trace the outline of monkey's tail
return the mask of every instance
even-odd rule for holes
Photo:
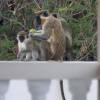
[[[63,80],[60,80],[60,88],[62,99],[62,100],[66,100],[64,92]]]

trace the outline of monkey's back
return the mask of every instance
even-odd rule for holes
[[[50,35],[50,39],[49,42],[50,40],[49,44],[50,42],[50,46],[52,53],[52,58],[54,59],[61,60],[59,59],[63,58],[65,51],[66,44],[64,31],[61,23],[59,19],[53,17],[52,16],[50,20],[49,18],[50,24],[52,22],[53,27],[51,37]],[[53,21],[50,21],[51,20]]]

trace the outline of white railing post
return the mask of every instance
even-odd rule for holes
[[[60,80],[54,80],[56,79],[52,80],[51,81],[51,82],[49,90],[47,97],[47,100],[63,100],[61,93],[60,82]]]
[[[5,100],[5,94],[6,94],[8,90],[9,82],[8,80],[1,80],[0,83],[0,100]]]
[[[32,100],[46,100],[46,94],[47,94],[49,90],[50,83],[49,79],[48,81],[44,81],[40,80],[42,81],[28,81],[29,92],[30,92],[32,96]]]
[[[87,100],[87,93],[88,93],[90,88],[91,82],[90,80],[69,80],[69,89],[72,95],[72,100]]]
[[[98,80],[98,100],[100,100],[100,80]]]

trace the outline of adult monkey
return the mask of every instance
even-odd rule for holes
[[[46,22],[44,23],[42,29],[43,27],[43,33],[45,34],[44,37],[46,37],[48,42],[50,43],[51,55],[50,59],[51,58],[53,60],[63,60],[63,58],[65,51],[65,37],[63,28],[61,23],[60,20],[51,15],[46,19]]]
[[[63,23],[65,23],[65,21],[60,19],[58,19],[56,14],[52,14],[47,17],[41,16],[41,20],[45,21],[44,22],[42,26],[42,28],[44,35],[40,36],[35,36],[35,38],[38,37],[36,38],[40,38],[44,40],[48,40],[47,41],[50,45],[50,50],[48,50],[52,52],[48,54],[50,54],[48,60],[63,60],[63,59],[65,52],[69,52],[71,48],[72,42],[71,36],[69,32],[68,34],[68,31]]]

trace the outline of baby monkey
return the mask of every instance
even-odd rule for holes
[[[39,56],[37,51],[36,47],[34,47],[31,37],[28,36],[28,32],[22,31],[20,31],[17,35],[18,46],[18,50],[17,59],[20,61],[24,61],[37,60]]]

